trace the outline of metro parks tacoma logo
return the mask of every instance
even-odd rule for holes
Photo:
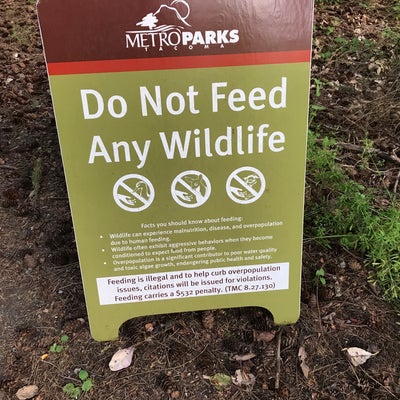
[[[147,13],[136,25],[145,29],[125,31],[126,44],[126,48],[132,48],[143,49],[147,52],[151,47],[162,51],[167,48],[175,50],[182,46],[191,50],[198,46],[208,50],[212,46],[217,46],[222,49],[227,45],[239,42],[239,29],[230,30],[226,29],[199,31],[191,31],[192,25],[187,21],[191,13],[190,7],[187,1],[183,0],[173,0],[169,5],[163,4],[154,12]]]

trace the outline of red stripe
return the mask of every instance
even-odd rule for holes
[[[277,52],[251,53],[222,55],[169,57],[161,58],[127,59],[115,60],[88,61],[48,63],[48,69],[49,75],[59,75],[80,74],[136,71],[157,70],[180,69],[203,68],[254,65],[295,63],[300,62],[309,62],[311,54],[310,50],[298,50],[300,51]]]

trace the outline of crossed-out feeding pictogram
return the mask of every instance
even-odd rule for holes
[[[229,197],[235,202],[241,204],[249,204],[254,202],[260,198],[264,192],[266,187],[266,183],[264,175],[257,169],[252,167],[246,166],[237,169],[231,173],[226,182],[226,191]]]
[[[126,211],[133,212],[139,212],[149,207],[153,201],[155,196],[155,191],[151,182],[143,176],[136,174],[129,174],[120,178],[115,184],[113,190],[113,196],[115,201],[118,206]]]
[[[171,187],[171,194],[176,203],[187,208],[192,208],[199,207],[207,201],[211,193],[211,184],[209,180],[205,175],[198,171],[190,170],[179,173],[173,181]]]

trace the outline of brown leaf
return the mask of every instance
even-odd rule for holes
[[[203,327],[206,329],[210,330],[214,328],[215,322],[215,320],[214,315],[212,311],[204,311],[202,317]]]
[[[274,339],[275,335],[275,331],[259,332],[255,330],[253,330],[253,337],[255,341],[268,342],[272,341]]]
[[[17,391],[16,396],[19,400],[25,400],[30,399],[34,397],[38,394],[39,390],[38,386],[34,385],[29,385],[23,387]]]
[[[236,361],[247,361],[255,357],[256,357],[256,355],[252,353],[247,353],[249,354],[240,355],[236,355],[232,358]]]
[[[310,367],[306,364],[305,360],[307,359],[307,354],[305,350],[304,346],[300,346],[298,353],[299,360],[300,362],[300,366],[304,375],[306,379],[308,379],[310,371]]]
[[[246,373],[245,371],[239,370],[235,370],[235,375],[232,379],[232,381],[235,385],[240,386],[244,386],[253,387],[255,382],[255,377],[254,375],[250,373]]]

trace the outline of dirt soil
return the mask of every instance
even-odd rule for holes
[[[119,341],[98,343],[90,336],[58,141],[34,5],[28,0],[1,0],[0,29],[0,267],[0,400],[15,399],[17,390],[26,385],[38,385],[39,391],[35,399],[50,400],[71,398],[62,389],[68,383],[80,386],[77,370],[85,369],[95,384],[90,391],[79,395],[80,399],[194,399],[317,399],[323,400],[400,399],[400,317],[393,307],[381,299],[376,288],[368,283],[368,274],[361,255],[351,254],[340,247],[324,248],[309,240],[304,246],[304,261],[300,320],[292,326],[275,327],[266,310],[251,308],[216,310],[144,317],[129,321],[122,327]],[[397,192],[400,178],[398,158],[400,115],[398,78],[400,73],[398,36],[400,19],[395,15],[392,1],[326,1],[317,3],[311,103],[326,107],[318,115],[320,126],[335,127],[343,142],[356,146],[344,148],[340,161],[359,179],[371,186],[382,187],[382,202],[387,190]],[[357,151],[367,132],[381,158],[380,170],[385,172],[385,180],[376,171],[357,168],[360,156]],[[111,372],[107,364],[116,351],[134,345],[135,349],[132,366],[119,372]],[[356,367],[350,364],[343,349],[354,346],[376,354],[364,364]],[[234,376],[239,369],[247,385],[223,384],[223,376]],[[326,272],[327,285],[315,285],[315,271],[323,265]],[[358,44],[370,40],[379,51],[357,51]],[[338,43],[348,43],[348,50],[336,51]],[[51,352],[50,347],[56,343],[60,352]],[[63,335],[69,336],[65,343],[60,343]]]

